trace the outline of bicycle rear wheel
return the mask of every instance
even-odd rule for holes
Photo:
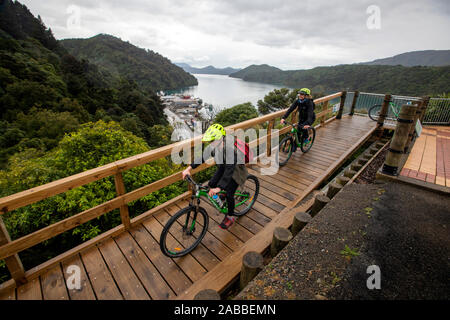
[[[294,140],[291,136],[287,136],[281,141],[279,145],[278,156],[279,162],[279,166],[283,166],[287,163],[291,156],[294,142]]]
[[[205,209],[199,207],[197,212],[195,212],[195,207],[189,206],[178,211],[175,215],[171,217],[164,227],[160,239],[160,248],[164,255],[173,258],[181,257],[187,254],[193,250],[199,245],[206,233],[208,228],[209,218]]]
[[[250,211],[256,200],[258,196],[259,192],[259,181],[257,177],[253,175],[249,175],[243,185],[239,186],[235,194],[235,205],[234,216],[241,216],[245,214]]]
[[[307,137],[301,144],[301,149],[303,153],[304,153],[308,152],[311,148],[314,142],[315,138],[315,128],[311,127],[307,128],[309,129],[306,129],[308,133]]]
[[[378,121],[379,116],[381,109],[382,106],[380,105],[373,105],[373,106],[369,108],[368,112],[369,118],[373,120],[374,121]]]

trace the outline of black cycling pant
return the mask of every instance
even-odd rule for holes
[[[235,203],[234,195],[238,187],[238,185],[232,177],[230,181],[224,190],[225,192],[226,190],[226,196],[228,211],[228,215],[234,215]],[[208,184],[210,188],[215,188],[222,177],[224,173],[225,169],[225,165],[219,165],[214,175],[210,180]]]

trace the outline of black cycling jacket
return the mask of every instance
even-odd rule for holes
[[[232,157],[233,161],[232,163],[227,163],[226,158],[226,148],[222,146],[221,150],[216,149],[212,150],[211,154],[214,158],[219,171],[224,166],[224,172],[222,176],[216,186],[224,190],[225,190],[232,178],[239,185],[243,184],[247,178],[248,174],[245,164],[239,164],[238,159],[237,151],[235,147],[229,149],[234,153]],[[189,165],[194,169],[197,168],[200,164],[204,162],[209,159],[203,159],[203,155],[195,158],[194,163]],[[219,159],[221,155],[223,158]],[[239,160],[240,162],[243,158]],[[210,188],[212,186],[209,184]]]
[[[282,119],[286,119],[295,109],[296,108],[298,108],[299,121],[298,126],[299,124],[299,127],[306,125],[312,125],[315,120],[314,107],[313,103],[311,99],[305,98],[302,103],[298,98],[294,102],[283,116]]]

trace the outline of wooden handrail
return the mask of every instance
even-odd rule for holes
[[[8,243],[0,246],[0,259],[4,259],[64,232],[106,213],[118,208],[125,207],[128,203],[176,182],[182,179],[181,171],[130,192],[126,193],[121,184],[121,172],[170,155],[174,148],[192,147],[203,138],[199,136],[188,140],[178,142],[137,155],[113,162],[109,164],[74,175],[5,197],[0,198],[0,214],[8,212],[56,195],[80,186],[114,175],[119,186],[117,197],[95,207],[89,209]],[[281,117],[288,109],[284,109],[276,112],[226,127],[227,132],[240,129],[246,129]],[[341,96],[340,92],[315,100],[315,104],[322,103]],[[267,138],[267,135],[250,142],[251,146],[258,145]],[[199,172],[215,164],[202,164],[192,172]],[[280,129],[280,134],[290,131],[290,126]],[[124,221],[128,221],[127,213],[123,210]]]

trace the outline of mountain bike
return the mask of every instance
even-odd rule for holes
[[[368,114],[370,118],[374,121],[378,121],[379,115],[381,111],[382,106],[381,104],[377,104],[375,105],[374,105],[368,109]],[[391,120],[397,120],[400,112],[401,106],[399,106],[392,102],[389,102],[389,108],[394,116],[395,117],[386,117],[386,119]],[[409,105],[412,102],[408,102]],[[388,113],[389,115],[389,109],[388,111],[387,115]]]
[[[293,126],[289,134],[280,142],[279,147],[279,166],[284,166],[288,161],[292,155],[294,143],[299,147],[303,153],[308,152],[311,148],[314,142],[316,133],[315,132],[315,128],[311,126],[307,129],[308,134],[307,138],[302,141],[301,142],[298,136],[299,132],[297,128],[297,124],[292,124],[285,122],[287,125],[291,125]]]
[[[226,192],[222,191],[218,193],[219,197],[224,200],[222,206],[208,194],[210,188],[197,183],[188,175],[185,179],[193,186],[193,190],[190,202],[188,206],[180,210],[171,217],[163,228],[160,238],[160,248],[164,255],[172,258],[176,258],[184,256],[194,250],[200,243],[208,230],[209,218],[207,211],[199,205],[201,200],[209,202],[215,209],[224,214],[228,212],[226,197]],[[239,217],[245,215],[253,206],[259,194],[259,181],[257,177],[253,175],[248,175],[244,184],[239,186],[235,193],[235,206],[234,215]]]

